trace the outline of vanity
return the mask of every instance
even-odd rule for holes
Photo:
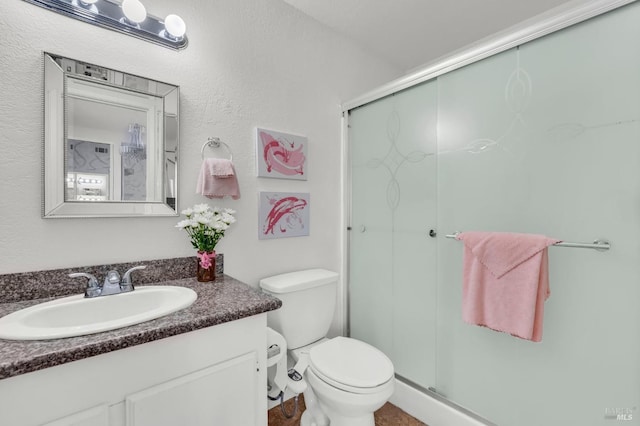
[[[134,293],[142,293],[145,285],[191,288],[198,296],[189,306],[157,318],[111,330],[45,340],[0,340],[0,425],[5,426],[204,426],[267,425],[267,312],[281,307],[281,301],[226,275],[217,275],[214,282],[200,283],[195,280],[196,257],[143,262],[148,268],[136,272]],[[43,101],[44,120],[42,219],[67,220],[132,217],[142,221],[151,218],[179,216],[179,86],[53,53],[43,53]],[[69,278],[70,273],[92,274],[100,280],[113,271],[134,271],[140,264],[133,263],[0,275],[0,317],[49,301],[84,293],[92,297],[95,288],[76,278]],[[104,321],[105,313],[125,314],[122,304],[100,310],[84,309],[85,323]],[[77,318],[66,312],[54,315],[60,328],[77,327]],[[101,299],[120,298],[121,294],[100,295]],[[38,326],[44,329],[52,325],[43,319]],[[114,278],[113,285],[122,287],[124,281]]]
[[[266,313],[281,307],[281,301],[228,276],[222,274],[212,283],[199,283],[193,278],[166,279],[152,284],[188,287],[197,293],[197,300],[188,307],[157,319],[127,327],[95,334],[61,339],[26,341],[0,340],[0,424],[15,426],[43,425],[50,426],[116,426],[209,425],[242,426],[267,424],[266,371]],[[0,317],[50,299],[41,298],[0,303]],[[153,279],[150,272],[145,280]]]

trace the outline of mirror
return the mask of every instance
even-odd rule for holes
[[[179,87],[104,67],[45,52],[44,57],[44,192],[44,218],[95,217],[177,216],[178,135],[179,131]]]

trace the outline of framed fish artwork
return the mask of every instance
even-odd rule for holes
[[[256,128],[256,133],[257,163],[258,177],[263,177],[298,180],[307,180],[307,137],[259,128]]]
[[[305,236],[309,236],[310,198],[310,193],[259,192],[259,239],[270,239]]]

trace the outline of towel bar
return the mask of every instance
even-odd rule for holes
[[[591,243],[560,242],[553,245],[559,247],[581,248],[585,248],[594,249],[600,251],[604,251],[609,250],[611,246],[610,242],[606,240],[599,239]],[[460,232],[456,232],[453,234],[448,234],[444,236],[447,238],[456,239]]]
[[[204,159],[204,151],[206,147],[218,148],[222,145],[226,148],[229,153],[230,158],[228,159],[232,162],[233,156],[232,152],[230,148],[226,143],[221,141],[219,138],[215,137],[209,137],[205,143],[203,145],[201,149],[201,158]]]

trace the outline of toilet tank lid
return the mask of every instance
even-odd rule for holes
[[[282,274],[266,278],[260,280],[260,287],[263,289],[272,293],[285,293],[312,288],[337,281],[339,274],[335,272],[323,269],[310,269]]]

